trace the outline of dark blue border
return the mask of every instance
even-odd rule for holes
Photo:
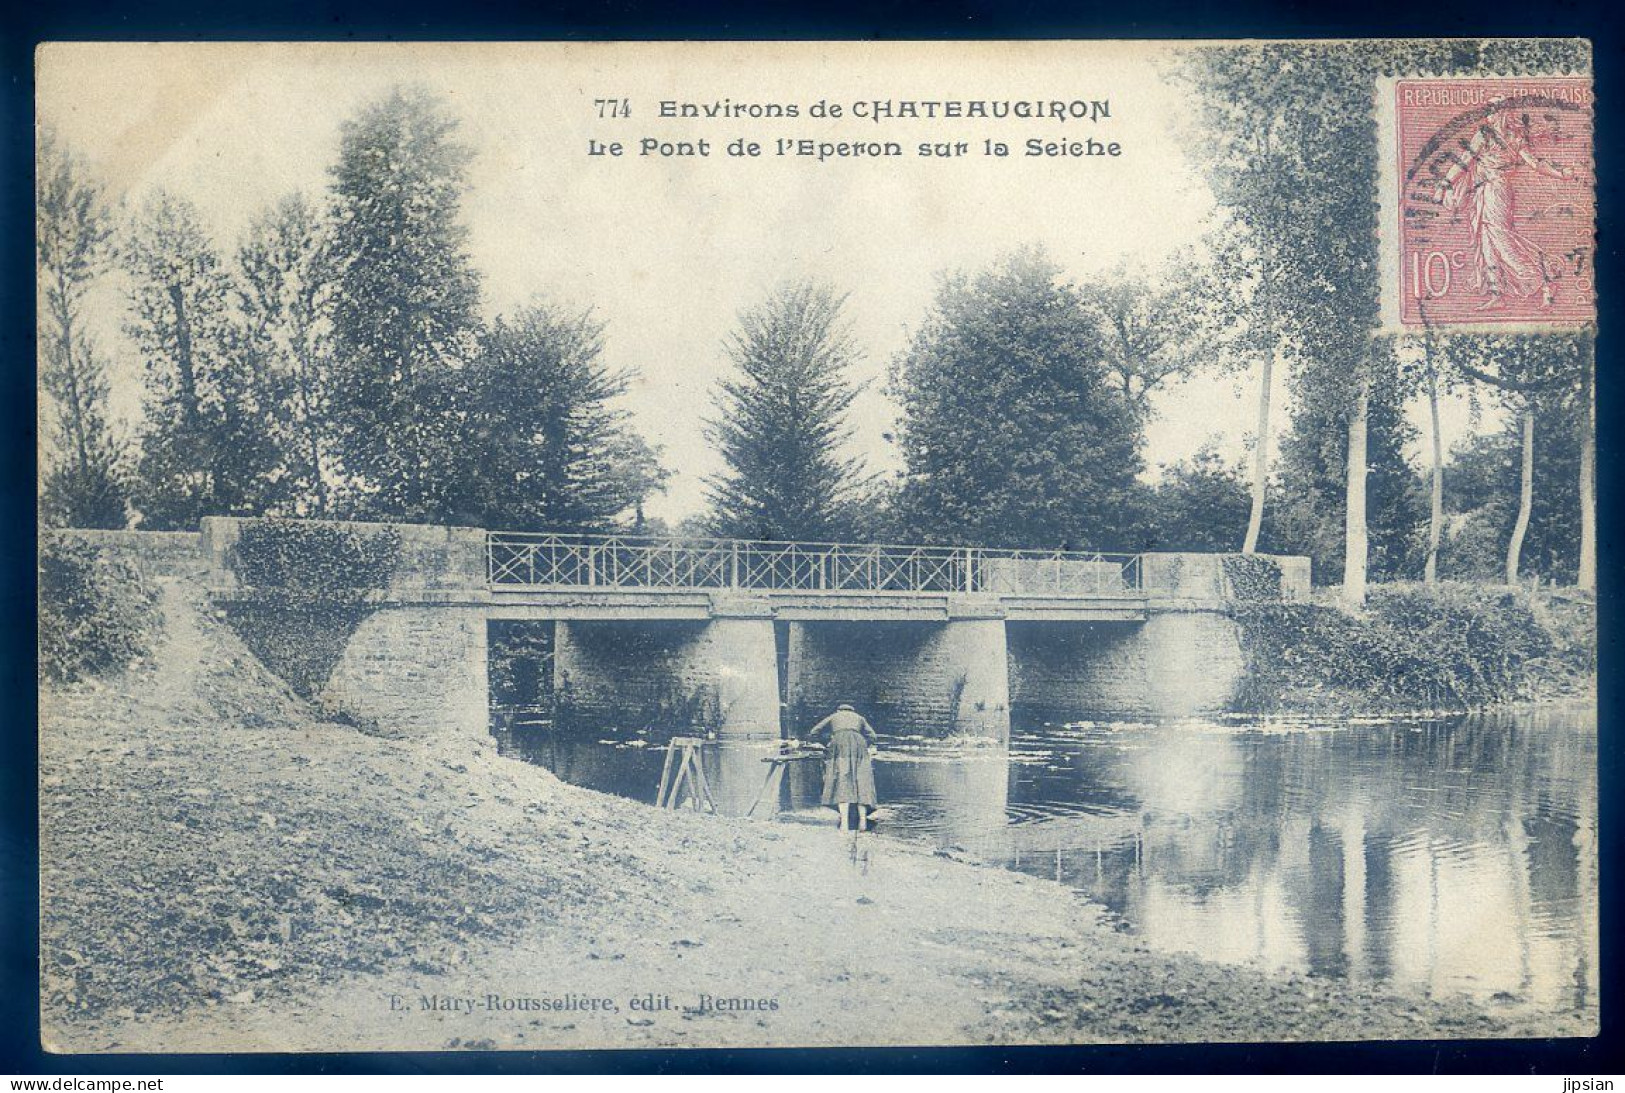
[[[1323,6],[1289,0],[1125,0],[1096,7],[1042,0],[1010,5],[962,0],[834,0],[784,8],[700,1],[668,7],[638,0],[575,0],[543,6],[512,0],[283,1],[265,12],[234,3],[24,0],[27,10],[9,10],[0,26],[1,179],[0,265],[0,410],[10,427],[0,432],[0,600],[10,621],[0,636],[0,773],[0,1073],[418,1073],[1181,1072],[1526,1072],[1575,1075],[1625,1072],[1625,1048],[1621,1048],[1618,842],[1620,790],[1619,695],[1609,676],[1615,659],[1620,482],[1619,306],[1619,125],[1621,37],[1606,0],[1481,0],[1473,4],[1377,0]],[[1604,300],[1598,366],[1601,627],[1600,824],[1603,1035],[1596,1040],[940,1049],[438,1053],[283,1055],[51,1056],[38,1049],[36,698],[34,661],[34,397],[32,211],[32,52],[38,42],[55,39],[196,40],[312,39],[399,40],[558,39],[837,39],[1351,37],[1377,36],[1584,36],[1595,42],[1598,99],[1599,275]]]

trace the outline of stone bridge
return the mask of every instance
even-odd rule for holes
[[[659,695],[709,695],[709,719],[723,737],[776,737],[841,701],[853,701],[890,731],[1008,737],[1012,703],[1075,718],[1154,718],[1220,710],[1227,704],[1241,669],[1241,652],[1227,607],[1233,596],[1222,555],[1155,553],[1133,555],[873,545],[641,539],[619,536],[523,535],[453,527],[391,525],[402,535],[402,559],[392,584],[354,634],[327,685],[325,698],[340,709],[409,731],[489,731],[489,635],[493,627],[532,628],[551,639],[551,690],[578,712],[610,719]],[[244,520],[209,517],[197,539],[207,583],[218,601],[242,594],[227,558]],[[1277,557],[1285,598],[1309,596],[1308,559]]]

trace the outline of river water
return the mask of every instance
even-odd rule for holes
[[[1596,718],[1593,709],[1562,709],[1430,720],[1181,722],[1168,724],[1049,724],[1017,714],[1009,748],[953,746],[920,738],[882,738],[876,761],[876,788],[890,814],[879,835],[921,841],[1077,887],[1153,949],[1190,952],[1211,960],[1361,980],[1546,1009],[1577,1009],[1597,1004]],[[653,804],[669,733],[563,732],[497,717],[494,730],[504,752],[547,766],[566,781]],[[721,811],[742,815],[762,787],[768,745],[711,743],[703,750],[705,771]],[[794,765],[781,795],[779,818],[834,825],[834,813],[818,808],[819,764]]]

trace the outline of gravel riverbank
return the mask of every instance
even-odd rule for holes
[[[1486,1007],[1151,953],[1111,927],[1073,889],[873,836],[844,837],[831,830],[661,811],[563,784],[543,769],[498,757],[489,739],[390,740],[320,720],[181,587],[167,586],[163,598],[167,635],[151,661],[117,681],[42,694],[41,760],[43,1040],[52,1051],[259,1051],[591,1047],[883,1045],[1546,1036],[1595,1034],[1596,1014],[1540,1014],[1510,995]]]

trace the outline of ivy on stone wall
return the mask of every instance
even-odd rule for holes
[[[1230,599],[1242,602],[1278,601],[1282,599],[1282,573],[1280,565],[1275,559],[1258,555],[1226,554],[1221,559]]]
[[[401,548],[400,532],[387,527],[365,532],[338,524],[279,520],[245,522],[228,558],[228,564],[243,586],[253,589],[277,589],[323,601],[357,601],[387,588],[399,563]]]
[[[400,533],[391,528],[363,531],[335,524],[267,520],[244,523],[238,542],[228,551],[227,562],[242,588],[225,605],[227,620],[251,651],[305,699],[319,696],[359,626],[376,608],[375,595],[387,589],[399,563],[401,551]]]

